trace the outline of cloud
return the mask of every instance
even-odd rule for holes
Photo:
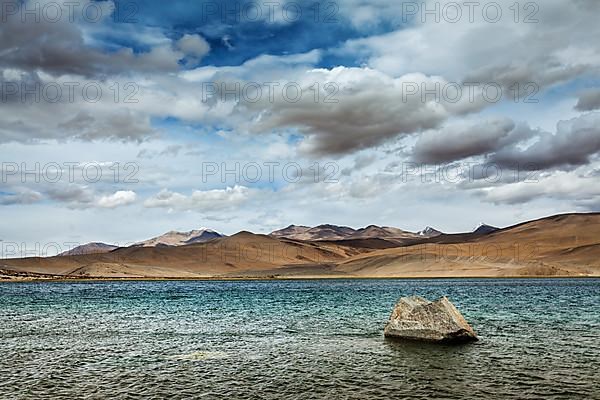
[[[164,72],[175,71],[180,68],[178,63],[186,54],[175,48],[174,43],[157,45],[146,51],[138,51],[132,47],[122,47],[114,49],[102,49],[102,43],[93,40],[93,35],[100,25],[108,24],[111,17],[113,3],[108,1],[94,2],[87,0],[80,2],[53,2],[53,9],[58,8],[60,18],[46,17],[42,11],[32,12],[27,17],[27,11],[35,7],[45,11],[46,2],[36,2],[32,5],[14,0],[2,0],[2,10],[11,10],[3,14],[0,26],[0,67],[18,69],[30,72],[41,70],[56,76],[70,74],[87,77],[104,77],[111,74],[128,74],[134,71],[143,72]],[[92,3],[101,10],[97,21],[73,17],[84,15],[84,10]],[[180,45],[192,52],[198,53],[200,40],[191,38],[186,40]],[[112,29],[119,29],[120,24],[113,24]],[[90,42],[97,45],[91,47]]]
[[[36,120],[27,120],[20,118],[12,121],[10,116],[0,123],[0,142],[9,142],[36,143],[41,140],[64,139],[91,141],[101,139],[125,141],[139,141],[159,135],[150,125],[149,117],[124,110],[114,112],[113,119],[99,115],[95,116],[85,111],[66,117],[69,119],[62,121],[47,121],[44,115],[40,114],[40,118]],[[25,111],[21,116],[28,115]],[[0,111],[0,115],[5,114]]]
[[[408,135],[428,129],[437,128],[450,114],[445,104],[434,100],[422,101],[420,96],[403,96],[406,84],[418,84],[436,80],[419,74],[410,75],[395,79],[372,69],[337,67],[331,70],[320,69],[311,71],[295,82],[302,88],[302,96],[298,102],[288,101],[281,98],[268,105],[266,99],[259,103],[251,104],[243,103],[249,110],[259,112],[259,117],[251,129],[256,132],[295,128],[308,137],[301,143],[301,151],[315,155],[340,155],[376,146],[403,135]],[[320,83],[321,93],[317,102],[310,88],[316,83]],[[334,85],[327,90],[326,83]]]
[[[99,208],[114,208],[134,203],[137,197],[136,192],[129,190],[120,190],[110,194],[99,194],[90,187],[86,185],[68,184],[51,184],[49,188],[45,190],[45,194],[49,199],[57,202],[66,204],[68,208],[74,209]]]
[[[600,112],[586,114],[566,121],[558,121],[556,133],[552,133],[540,131],[531,131],[530,139],[537,139],[534,143],[524,148],[520,143],[505,147],[490,156],[490,161],[504,167],[519,166],[524,169],[537,170],[574,167],[589,164],[594,156],[600,152]]]
[[[132,204],[136,200],[137,196],[135,192],[130,190],[121,190],[108,194],[99,194],[91,187],[87,185],[56,183],[51,183],[44,180],[36,179],[32,179],[30,185],[35,187],[38,190],[34,190],[28,187],[12,187],[9,192],[0,192],[0,205],[31,204],[46,200],[65,205],[70,209],[107,208],[115,208],[121,206]]]
[[[175,145],[170,145],[166,146],[163,150],[159,151],[148,149],[143,149],[138,152],[137,157],[138,158],[152,159],[158,156],[176,157],[184,147],[183,145],[173,144]],[[191,147],[191,145],[187,145]]]
[[[82,140],[90,140],[103,139],[129,141],[133,140],[138,141],[158,134],[151,126],[149,116],[125,109],[113,111],[110,119],[103,116],[94,116],[90,111],[81,111],[67,121],[58,124],[58,128],[69,134],[69,137]]]
[[[359,171],[363,169],[368,167],[377,161],[377,156],[373,152],[369,154],[361,154],[355,157],[353,166],[351,167],[344,168],[341,172],[342,175],[347,176],[351,175],[354,172]]]
[[[496,151],[511,140],[511,133],[515,127],[514,122],[507,118],[500,118],[468,124],[465,120],[445,127],[439,130],[430,130],[421,134],[412,151],[412,157],[415,162],[431,164],[440,164],[459,160],[473,156],[477,156]]]
[[[413,161],[426,164],[449,164],[472,157],[483,165],[490,165],[500,169],[534,171],[558,169],[571,169],[591,163],[600,152],[600,113],[587,113],[575,118],[557,123],[556,133],[552,133],[539,129],[532,129],[525,121],[518,124],[507,118],[493,119],[475,122],[459,121],[446,126],[439,130],[430,130],[420,135],[410,154]]]
[[[240,206],[251,198],[252,192],[250,189],[244,186],[235,185],[235,186],[222,189],[204,190],[206,191],[196,190],[189,196],[163,189],[154,196],[149,198],[144,202],[144,206],[148,208],[165,208],[183,210],[214,211],[230,209],[230,208]]]
[[[593,89],[589,89],[583,92],[579,96],[578,101],[575,107],[576,110],[581,111],[591,111],[600,109],[600,89],[595,88]]]
[[[42,140],[62,139],[89,140],[105,139],[123,141],[140,141],[159,135],[151,125],[151,113],[138,104],[143,97],[136,83],[109,80],[103,81],[86,80],[71,76],[55,79],[43,73],[28,73],[16,70],[3,70],[0,76],[0,84],[4,83],[2,95],[6,100],[0,110],[0,143],[13,142],[36,143]],[[48,100],[55,95],[56,102]]]
[[[523,181],[501,186],[483,189],[477,192],[485,201],[497,204],[508,204],[513,205],[527,203],[536,200],[552,198],[556,200],[565,201],[577,200],[577,202],[592,202],[597,204],[600,199],[600,184],[597,178],[585,175],[576,171],[560,171],[553,174],[548,174],[537,181]]]
[[[340,49],[341,54],[360,55],[367,60],[367,65],[393,76],[400,76],[410,72],[419,71],[426,74],[438,74],[451,81],[462,82],[474,80],[481,83],[496,82],[507,88],[516,83],[532,82],[542,88],[574,78],[586,72],[597,74],[600,66],[596,38],[600,31],[596,18],[600,9],[600,4],[593,0],[584,0],[566,3],[560,0],[546,0],[535,9],[521,9],[516,23],[512,0],[502,0],[492,3],[502,10],[500,21],[490,22],[485,16],[482,3],[476,6],[472,18],[466,6],[462,6],[462,14],[458,21],[447,22],[448,15],[441,10],[444,6],[435,0],[429,0],[415,5],[419,11],[409,22],[396,31],[349,41]],[[438,13],[422,14],[424,10],[439,9]]]
[[[46,191],[46,195],[52,200],[64,203],[68,203],[72,206],[80,207],[84,205],[89,205],[93,203],[95,195],[92,189],[86,186],[71,184],[73,185],[66,185],[52,186]]]
[[[210,50],[210,45],[205,39],[198,35],[184,34],[177,42],[177,47],[187,55],[192,56],[196,58],[200,58],[207,54]]]
[[[13,192],[5,193],[7,192],[0,192],[0,205],[16,205],[31,204],[36,203],[42,200],[43,198],[42,194],[33,190],[26,188],[21,188]]]
[[[125,191],[118,191],[110,195],[101,196],[97,201],[98,207],[105,208],[115,208],[121,206],[128,205],[134,203],[137,197],[136,192],[129,190]]]

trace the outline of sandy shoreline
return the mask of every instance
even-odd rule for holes
[[[186,277],[118,277],[57,277],[53,278],[25,277],[16,277],[8,278],[4,276],[0,277],[0,283],[25,283],[30,282],[34,283],[45,282],[67,283],[96,282],[132,282],[155,281],[159,282],[182,281],[276,281],[299,280],[455,280],[470,279],[493,280],[516,279],[599,279],[600,275],[587,275],[575,276],[571,275],[559,276],[554,275],[542,276],[500,276],[496,277],[484,276],[457,276],[453,277],[443,276],[400,276],[392,277],[388,276],[384,277],[378,276],[362,276],[324,275],[322,276],[283,276],[275,277],[269,276],[247,277],[198,277],[194,278]]]

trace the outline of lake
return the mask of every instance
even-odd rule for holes
[[[436,398],[453,399],[476,398],[600,398],[600,279],[541,279],[353,280],[31,282],[0,284],[0,376],[0,398],[13,399],[146,399],[153,398],[190,399],[345,399]],[[416,294],[433,300],[446,294],[476,330],[481,340],[473,344],[449,346],[388,341],[383,338],[383,328],[398,297]]]

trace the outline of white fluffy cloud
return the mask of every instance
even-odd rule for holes
[[[225,210],[242,205],[249,200],[253,193],[253,191],[244,186],[237,185],[232,187],[228,187],[224,189],[203,190],[195,190],[188,196],[175,192],[164,189],[144,202],[144,206],[150,208],[164,208],[180,210],[187,210],[212,211]]]
[[[566,3],[560,0],[550,0],[539,3],[519,3],[508,0],[494,2],[497,6],[486,15],[484,6],[490,3],[478,3],[471,19],[468,7],[463,6],[460,18],[452,22],[455,15],[443,7],[449,2],[429,1],[413,3],[418,8],[412,24],[395,32],[349,41],[344,50],[349,53],[366,55],[370,66],[393,76],[398,76],[417,71],[429,74],[439,74],[450,80],[459,81],[473,79],[502,82],[536,82],[541,87],[574,77],[585,71],[596,71],[600,64],[600,59],[597,55],[597,37],[600,32],[596,19],[600,6],[595,0],[584,0]],[[495,8],[500,8],[502,14],[500,20],[495,22]],[[440,11],[433,14],[421,14],[425,9],[432,10],[436,8]],[[512,8],[515,4],[520,8],[517,16]]]
[[[129,190],[125,191],[118,191],[110,195],[101,196],[97,201],[97,205],[102,208],[113,208],[121,206],[128,205],[134,203],[137,197],[136,192]]]

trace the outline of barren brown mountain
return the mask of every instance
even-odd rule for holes
[[[283,229],[272,232],[270,235],[278,238],[283,238],[308,241],[324,241],[358,239],[380,238],[383,239],[396,239],[401,241],[411,239],[421,239],[424,237],[433,237],[442,233],[430,228],[417,233],[409,232],[393,227],[383,227],[372,225],[359,229],[355,229],[345,226],[340,226],[328,224],[324,224],[313,227],[291,225]]]
[[[135,246],[116,249],[108,253],[71,256],[62,256],[42,258],[38,257],[5,260],[0,267],[7,276],[11,272],[77,277],[123,277],[140,278],[144,277],[185,278],[246,276],[267,275],[275,274],[279,271],[294,271],[301,266],[301,273],[314,270],[319,274],[325,273],[336,263],[370,249],[331,243],[315,243],[273,238],[265,235],[259,235],[248,232],[241,232],[235,235],[214,240],[210,242],[178,246],[141,247]]]
[[[474,233],[423,238],[407,243],[386,238],[370,237],[355,239],[306,241],[243,232],[208,242],[175,247],[135,247],[119,248],[108,253],[41,258],[7,259],[0,263],[0,275],[24,277],[126,278],[289,277],[491,277],[546,276],[600,276],[600,214],[565,214],[524,223],[485,234]]]
[[[600,276],[600,214],[567,214],[550,217],[513,226],[485,234],[443,235],[410,245],[374,251],[370,253],[356,256],[337,265],[335,270],[348,274],[363,276],[402,277],[462,277],[553,276]]]

